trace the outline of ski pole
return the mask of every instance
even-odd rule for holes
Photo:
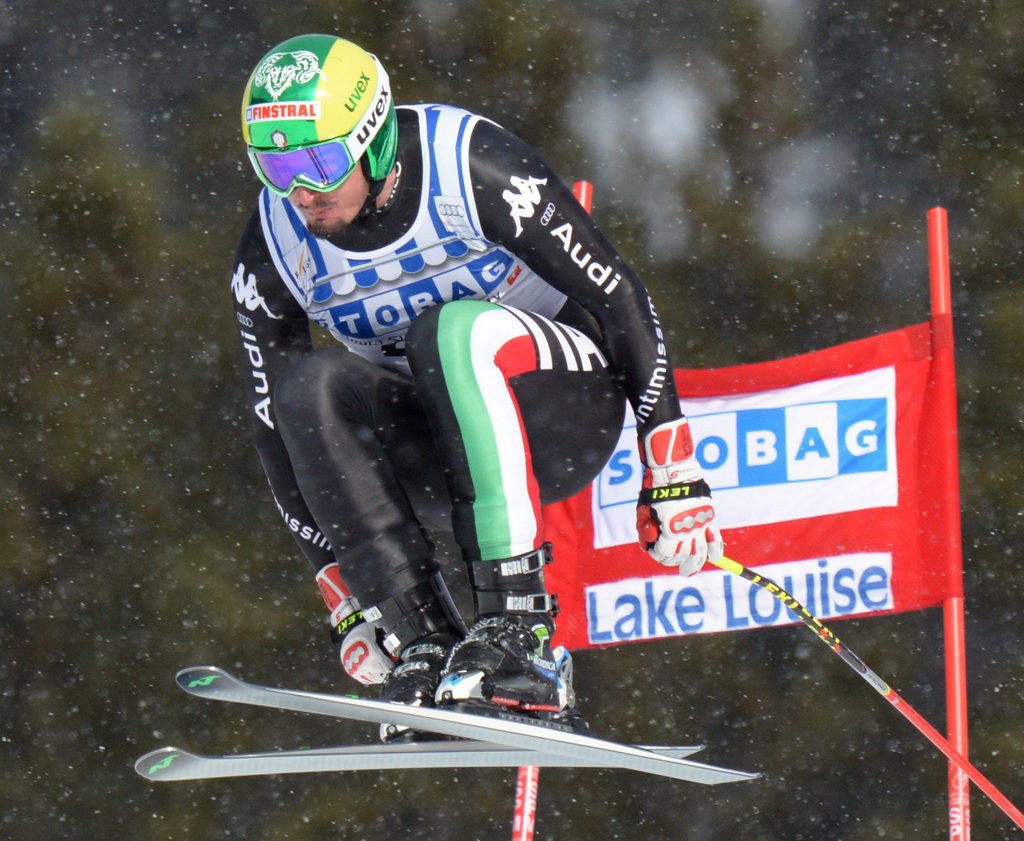
[[[1016,824],[1018,828],[1024,829],[1024,814],[934,728],[852,651],[844,645],[834,633],[825,626],[796,599],[775,582],[745,567],[732,559],[723,556],[720,560],[711,563],[748,581],[767,591],[801,619],[810,630],[835,653],[839,656],[922,733]]]

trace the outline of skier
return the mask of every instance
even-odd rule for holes
[[[574,706],[569,653],[551,646],[557,603],[544,581],[554,551],[545,538],[541,505],[580,492],[606,462],[619,438],[627,398],[635,414],[646,479],[637,508],[639,541],[654,559],[690,575],[723,550],[713,506],[676,393],[662,329],[644,286],[537,151],[492,121],[447,105],[395,106],[387,74],[377,57],[338,36],[302,34],[275,47],[259,61],[244,91],[241,128],[250,161],[264,187],[240,243],[231,282],[259,454],[281,516],[316,571],[346,674],[364,684],[381,684],[382,699],[414,705],[454,704],[505,709],[580,725]],[[467,629],[448,592],[429,534],[451,532],[466,564],[475,614]],[[313,347],[310,322],[327,330],[337,343]]]

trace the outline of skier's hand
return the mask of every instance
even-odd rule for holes
[[[640,545],[658,562],[668,566],[679,566],[680,574],[688,576],[698,572],[707,560],[720,561],[724,551],[724,544],[717,523],[709,487],[702,478],[688,424],[685,418],[658,425],[641,440],[641,458],[644,464],[644,480],[637,507],[637,528]]]
[[[376,629],[362,618],[362,611],[357,609],[352,615],[356,622],[342,633],[340,625],[335,629],[337,634],[341,636],[340,657],[343,670],[353,679],[365,685],[377,685],[383,682],[394,666],[394,662],[380,644]]]
[[[340,658],[343,671],[356,681],[365,685],[381,684],[394,666],[394,662],[380,644],[376,629],[366,621],[356,599],[350,595],[341,580],[337,564],[331,563],[321,569],[317,576],[317,582],[326,604],[331,613],[330,618],[333,639],[340,645]]]

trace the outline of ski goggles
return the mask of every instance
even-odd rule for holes
[[[354,155],[347,142],[351,135],[304,148],[288,151],[264,151],[248,148],[248,155],[259,179],[271,190],[282,197],[286,197],[297,187],[302,187],[318,192],[327,192],[339,186],[351,175],[363,150],[359,149],[359,155]]]

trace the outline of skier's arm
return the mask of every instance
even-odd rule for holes
[[[640,450],[644,463],[644,488],[638,503],[637,524],[640,543],[659,563],[680,567],[684,575],[698,571],[708,556],[720,557],[724,549],[708,487],[702,479],[687,421],[680,411],[670,359],[655,308],[642,281],[597,227],[556,174],[531,147],[493,123],[479,123],[471,140],[470,165],[483,234],[513,252],[550,284],[584,307],[598,322],[613,371],[618,375],[636,416]]]
[[[658,318],[645,286],[546,162],[522,140],[491,123],[480,123],[473,132],[470,156],[476,202],[485,236],[512,251],[551,285],[584,307],[598,323],[612,368],[618,377],[638,419],[638,431],[681,416],[671,366]]]
[[[334,560],[326,539],[322,536],[302,498],[277,423],[273,399],[276,386],[286,368],[312,346],[307,316],[285,287],[271,261],[262,233],[258,213],[254,213],[243,235],[236,257],[231,285],[239,334],[242,370],[259,456],[281,516],[307,558],[317,572]]]

